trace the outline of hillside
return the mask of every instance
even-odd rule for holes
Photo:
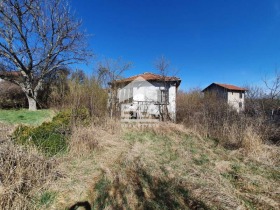
[[[201,137],[197,134],[181,125],[167,123],[151,128],[124,128],[114,122],[107,122],[105,126],[88,125],[74,128],[68,142],[68,149],[51,157],[45,156],[33,146],[23,147],[8,141],[2,142],[0,146],[0,173],[1,177],[0,198],[0,206],[5,209],[75,209],[79,206],[90,207],[94,209],[279,209],[280,170],[279,147],[260,144],[250,145],[238,150],[227,150],[215,140]],[[54,122],[61,119],[57,117]]]
[[[71,139],[69,153],[55,159],[57,164],[53,169],[51,173],[57,174],[55,178],[45,183],[37,201],[36,208],[41,209],[62,209],[69,208],[76,204],[80,205],[89,204],[94,209],[238,209],[279,209],[280,178],[279,165],[279,147],[263,145],[258,148],[249,150],[242,149],[236,150],[227,150],[213,140],[201,137],[179,125],[167,124],[155,128],[137,129],[121,129],[115,125],[104,128],[91,126],[84,128],[79,128],[74,131]]]

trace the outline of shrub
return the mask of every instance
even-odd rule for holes
[[[86,115],[90,120],[97,121],[103,120],[105,118],[107,110],[107,91],[102,88],[97,80],[93,77],[86,77],[85,75],[83,79],[79,79],[75,78],[69,82],[69,92],[65,97],[63,107],[73,110],[74,115],[79,115],[81,118],[81,114]]]
[[[12,83],[5,81],[1,81],[0,84],[0,108],[6,108],[4,109],[11,108],[20,108],[27,107],[27,99],[20,87]]]
[[[33,145],[37,147],[41,151],[48,156],[52,156],[65,151],[67,148],[67,138],[69,137],[71,130],[71,111],[67,111],[61,112],[50,122],[45,122],[41,125],[37,127],[20,126],[15,130],[14,135],[15,142],[20,144],[27,145]]]

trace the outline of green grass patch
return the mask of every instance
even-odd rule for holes
[[[151,141],[156,142],[168,141],[170,139],[167,136],[163,135],[158,135],[151,131],[141,131],[139,132],[135,131],[125,132],[123,139],[127,141],[133,143],[138,142],[142,143]]]
[[[41,124],[45,121],[52,118],[54,115],[54,111],[52,110],[46,110],[30,111],[26,109],[14,110],[1,110],[0,108],[0,122],[6,123],[9,124],[19,125],[19,124],[36,126]]]
[[[209,163],[209,157],[208,159],[207,155],[203,154],[201,154],[199,158],[193,158],[194,163],[197,165],[203,165],[207,163]]]
[[[43,208],[41,207],[47,208],[53,203],[55,199],[57,194],[54,192],[48,191],[43,192],[40,196],[39,196],[34,199],[35,206],[39,207],[37,208]]]

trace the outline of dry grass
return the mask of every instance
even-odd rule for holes
[[[280,156],[279,147],[263,144],[261,139],[250,127],[245,132],[240,149],[228,150],[214,140],[200,136],[198,132],[186,128],[182,125],[167,123],[148,128],[123,128],[115,121],[108,120],[103,126],[89,125],[74,128],[69,144],[69,152],[60,157],[56,157],[56,163],[53,169],[53,160],[47,159],[33,150],[28,151],[12,145],[5,146],[3,157],[10,157],[1,160],[5,166],[0,174],[6,172],[13,162],[18,162],[19,170],[14,171],[10,182],[6,181],[1,189],[5,196],[0,198],[5,202],[6,209],[66,209],[75,204],[86,201],[94,209],[218,209],[279,209],[280,172],[279,174]],[[18,205],[12,207],[11,203],[15,205],[14,200]],[[1,146],[0,154],[4,147]]]
[[[75,128],[69,143],[69,153],[61,159],[61,164],[55,169],[63,174],[63,178],[57,180],[50,185],[47,186],[49,190],[57,193],[56,202],[49,208],[54,209],[63,209],[77,202],[87,199],[89,186],[92,186],[96,179],[98,180],[103,170],[105,170],[114,166],[122,154],[124,152],[128,149],[128,145],[121,138],[121,128],[119,123],[115,123],[115,121],[108,120],[102,127],[92,125],[85,127],[79,127]]]
[[[206,95],[202,97],[201,92],[197,90],[186,93],[182,92],[178,94],[177,102],[178,122],[183,123],[188,128],[194,130],[202,136],[213,138],[219,141],[219,143],[230,149],[244,148],[250,150],[257,150],[260,148],[251,148],[254,146],[259,147],[260,141],[265,142],[274,142],[276,145],[279,140],[280,133],[279,121],[275,120],[273,121],[268,112],[270,110],[268,106],[266,111],[260,111],[255,113],[251,113],[249,108],[242,113],[238,113],[223,100],[215,95]],[[248,138],[256,139],[256,143],[250,140]],[[251,141],[251,143],[247,142]]]
[[[196,135],[194,131],[185,129],[183,125],[167,124],[161,124],[157,127],[147,128],[126,128],[120,129],[119,125],[109,124],[106,128],[102,127],[91,126],[84,128],[76,128],[73,136],[69,154],[57,168],[64,176],[48,186],[48,190],[57,193],[56,199],[50,209],[63,209],[81,201],[87,201],[95,209],[194,209],[198,208],[205,209],[211,208],[224,209],[276,209],[280,206],[278,201],[280,184],[279,163],[279,147],[264,145],[259,138],[257,146],[253,145],[258,137],[248,128],[243,148],[235,150],[227,150],[215,141]],[[105,130],[110,127],[110,133]]]
[[[115,138],[121,134],[121,126],[119,122],[114,120],[109,119],[105,119],[107,120],[101,125],[103,126],[98,126],[94,124],[88,125],[90,126],[79,127],[75,127],[71,136],[69,144],[69,150],[71,155],[79,156],[85,156],[90,155],[93,151],[102,149],[106,143],[111,138]],[[109,142],[109,144],[111,143],[113,142]]]
[[[43,184],[51,180],[50,174],[52,170],[53,166],[53,160],[48,160],[33,149],[27,149],[17,146],[16,146],[9,142],[6,142],[0,145],[0,205],[1,209],[30,209],[34,207],[32,201],[36,194],[40,191]]]
[[[8,139],[9,139],[9,134],[10,136],[13,131],[15,127],[16,126],[5,124],[0,122],[0,142],[2,142]]]

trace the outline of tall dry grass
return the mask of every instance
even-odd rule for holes
[[[78,157],[84,157],[91,154],[93,151],[97,151],[101,149],[108,140],[114,136],[119,136],[122,130],[120,122],[117,122],[114,120],[106,118],[101,124],[96,125],[95,121],[86,126],[74,126],[73,131],[69,141],[69,153]]]
[[[262,163],[255,163],[251,157],[241,151],[234,154],[220,146],[215,144],[215,141],[197,136],[190,130],[181,125],[169,124],[160,124],[159,126],[150,128],[136,128],[124,130],[125,136],[118,140],[119,145],[126,145],[126,147],[118,147],[118,152],[107,152],[111,164],[104,164],[100,167],[101,173],[95,177],[88,196],[88,200],[95,209],[117,209],[121,208],[134,209],[209,209],[213,208],[224,209],[245,209],[253,206],[262,209],[268,208],[275,209],[279,206],[276,201],[279,182],[268,181],[272,178],[265,177],[273,174],[277,176],[275,169],[276,160],[279,153],[270,158],[275,161],[269,166]],[[250,154],[255,151],[256,147],[251,147],[251,130],[247,130],[248,141],[244,142],[244,148],[247,147]],[[114,148],[105,146],[106,150],[110,151]],[[248,159],[246,163],[238,160]],[[265,194],[269,191],[273,192],[269,195]],[[97,153],[98,157],[103,153]],[[272,180],[278,180],[275,176]],[[257,168],[253,170],[253,166]]]
[[[37,193],[41,190],[43,185],[51,180],[51,173],[54,166],[54,161],[46,158],[33,149],[28,149],[21,147],[17,146],[10,142],[7,142],[0,144],[0,209],[34,209],[33,200]]]
[[[245,209],[251,205],[261,208],[267,206],[273,209],[277,207],[276,199],[277,195],[276,189],[280,185],[277,181],[277,173],[275,165],[279,162],[279,151],[269,151],[269,156],[261,157],[257,148],[251,140],[257,138],[249,127],[246,132],[246,138],[243,142],[242,149],[232,151],[227,150],[212,139],[202,137],[198,132],[181,125],[169,123],[162,123],[154,127],[147,127],[123,128],[113,120],[98,126],[94,123],[87,125],[80,125],[76,124],[69,140],[69,152],[61,157],[56,169],[64,176],[53,181],[48,186],[47,190],[56,194],[55,200],[47,209],[62,209],[86,203],[95,209],[198,209],[218,208],[223,209]],[[259,148],[263,152],[265,148],[260,140]],[[255,161],[255,153],[259,155],[260,161]],[[271,161],[269,164],[263,163],[264,158]],[[44,186],[33,184],[35,188],[39,189]],[[42,184],[47,182],[41,180]]]
[[[93,77],[86,77],[81,81],[77,80],[73,79],[74,80],[69,81],[69,85],[70,91],[65,97],[63,105],[64,108],[68,108],[72,109],[74,114],[80,109],[86,109],[91,119],[96,121],[98,123],[102,122],[107,113],[107,94],[106,90],[102,89],[98,81]]]

